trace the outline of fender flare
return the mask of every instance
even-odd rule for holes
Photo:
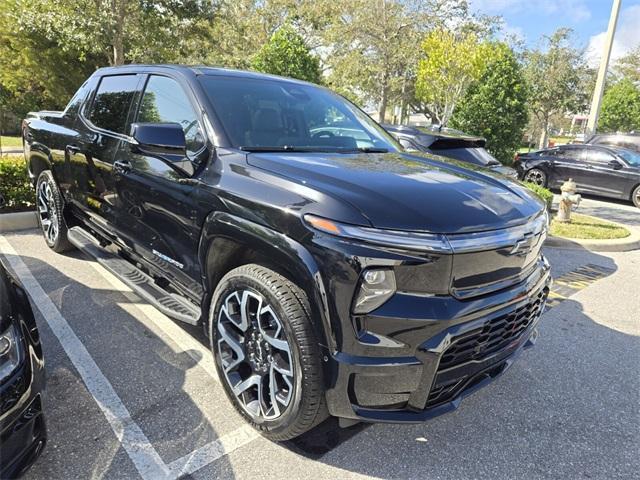
[[[216,257],[228,255],[228,251],[217,252],[214,246],[232,244],[240,248],[244,247],[256,252],[269,259],[272,265],[282,265],[290,280],[306,292],[310,303],[313,326],[321,347],[328,348],[331,353],[337,348],[331,325],[326,291],[319,267],[310,252],[299,243],[283,234],[265,226],[225,212],[217,211],[209,214],[204,223],[198,249],[198,258],[203,274],[203,284],[205,291],[202,307],[204,320],[208,321],[209,302],[218,281],[210,281],[215,274],[209,270],[216,262]]]

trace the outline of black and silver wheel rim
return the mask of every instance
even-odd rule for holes
[[[38,212],[43,233],[48,242],[52,244],[56,241],[59,229],[58,214],[53,192],[48,181],[43,181],[38,185],[37,198]]]
[[[640,188],[636,190],[635,195],[635,204],[640,207]]]
[[[294,385],[294,367],[290,345],[281,321],[265,297],[252,290],[236,290],[226,296],[220,309],[217,320],[218,339],[217,343],[219,359],[225,379],[238,402],[247,413],[256,421],[273,420],[283,415],[292,400]]]
[[[525,181],[533,183],[540,186],[544,186],[545,180],[545,175],[543,171],[536,169],[535,169],[528,171],[525,177]]]

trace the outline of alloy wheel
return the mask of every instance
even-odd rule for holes
[[[533,183],[539,186],[544,186],[546,179],[544,172],[538,169],[533,169],[526,173],[525,181]]]
[[[218,353],[225,379],[242,408],[257,422],[276,419],[282,415],[291,403],[294,386],[294,366],[290,345],[282,324],[274,309],[262,295],[252,290],[236,290],[226,296],[217,317],[218,345]]]
[[[45,236],[49,243],[52,244],[56,241],[59,231],[58,213],[52,189],[48,181],[44,181],[39,184],[37,194],[37,200],[38,212],[42,229]]]

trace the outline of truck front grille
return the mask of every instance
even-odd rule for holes
[[[529,303],[509,313],[487,320],[483,326],[460,335],[452,340],[451,344],[444,353],[440,361],[438,372],[470,361],[476,361],[481,360],[499,351],[521,336],[536,318],[541,314],[548,292],[544,289]]]

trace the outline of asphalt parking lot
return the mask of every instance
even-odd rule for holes
[[[31,479],[121,478],[359,478],[363,477],[456,479],[479,478],[640,478],[640,311],[640,251],[600,254],[579,250],[545,249],[556,278],[589,264],[598,266],[605,273],[544,313],[537,348],[529,349],[499,380],[463,401],[458,411],[419,425],[359,425],[342,431],[331,420],[301,440],[275,445],[248,428],[228,403],[216,376],[206,339],[199,329],[172,321],[144,302],[104,269],[78,252],[62,255],[51,253],[37,231],[22,231],[0,237],[0,251],[31,293],[44,345],[47,371],[45,406],[50,441],[42,456],[25,477]],[[640,212],[622,209],[621,215],[640,221]]]

